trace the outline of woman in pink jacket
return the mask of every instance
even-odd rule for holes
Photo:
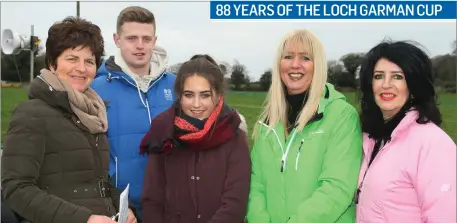
[[[358,223],[423,223],[456,223],[456,146],[452,139],[439,127],[442,121],[440,112],[436,104],[436,96],[433,85],[431,60],[423,51],[411,43],[403,42],[383,42],[376,46],[368,52],[361,68],[360,75],[362,95],[361,102],[361,109],[362,127],[364,134],[364,157],[359,178],[359,185],[356,196]]]

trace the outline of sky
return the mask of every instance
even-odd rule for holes
[[[337,60],[346,53],[355,52],[365,52],[384,39],[389,38],[395,40],[412,40],[421,43],[431,56],[446,54],[452,51],[452,43],[456,38],[456,22],[368,22],[364,21],[342,22],[282,21],[261,22],[257,21],[233,22],[210,21],[209,16],[209,2],[93,2],[81,1],[80,6],[80,16],[96,24],[101,28],[105,41],[106,55],[112,55],[117,49],[114,43],[112,36],[115,31],[117,14],[125,7],[135,5],[144,7],[152,11],[156,17],[157,29],[157,44],[165,48],[169,56],[169,65],[185,61],[195,54],[209,54],[219,62],[225,61],[231,64],[236,60],[245,65],[250,76],[253,80],[257,80],[264,71],[272,67],[277,47],[283,35],[292,30],[306,28],[312,30],[320,39],[324,46],[328,60]],[[34,33],[45,43],[48,29],[53,23],[68,16],[76,15],[76,3],[67,1],[51,2],[9,2],[1,1],[1,30],[8,28],[22,35],[30,35],[30,26],[34,25]]]

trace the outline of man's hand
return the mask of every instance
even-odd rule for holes
[[[128,209],[128,212],[127,223],[137,223],[137,220],[132,210],[130,209]]]
[[[106,216],[98,215],[91,215],[90,218],[89,218],[87,223],[116,223],[116,221],[115,221],[110,218]]]

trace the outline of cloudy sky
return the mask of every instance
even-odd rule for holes
[[[218,22],[209,20],[209,2],[86,2],[82,1],[80,11],[81,17],[85,18],[100,26],[104,35],[107,54],[111,54],[117,49],[111,37],[115,31],[116,19],[119,12],[125,7],[133,5],[139,5],[151,10],[156,15],[158,44],[164,47],[169,55],[169,63],[173,64],[187,60],[194,54],[201,53],[208,53],[218,61],[225,61],[232,63],[235,59],[246,66],[250,75],[254,80],[259,78],[263,71],[271,67],[277,45],[282,36],[289,31],[302,28],[308,28],[314,31],[321,39],[325,47],[328,59],[338,59],[343,55],[350,52],[365,52],[384,38],[389,37],[395,40],[413,40],[422,44],[428,51],[431,56],[446,54],[451,51],[451,45],[456,37],[456,22],[320,22],[303,21],[285,22]],[[22,34],[29,35],[31,25],[35,25],[35,32],[42,40],[46,39],[47,31],[54,21],[60,20],[67,16],[76,15],[76,2],[6,2],[2,1],[1,6],[1,30],[8,28]]]

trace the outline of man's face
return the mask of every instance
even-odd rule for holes
[[[119,33],[115,33],[113,36],[116,46],[120,49],[122,57],[129,67],[138,68],[143,68],[148,65],[152,55],[152,49],[154,48],[156,40],[155,32],[155,28],[153,24],[142,23],[132,22],[127,22],[122,25]]]

